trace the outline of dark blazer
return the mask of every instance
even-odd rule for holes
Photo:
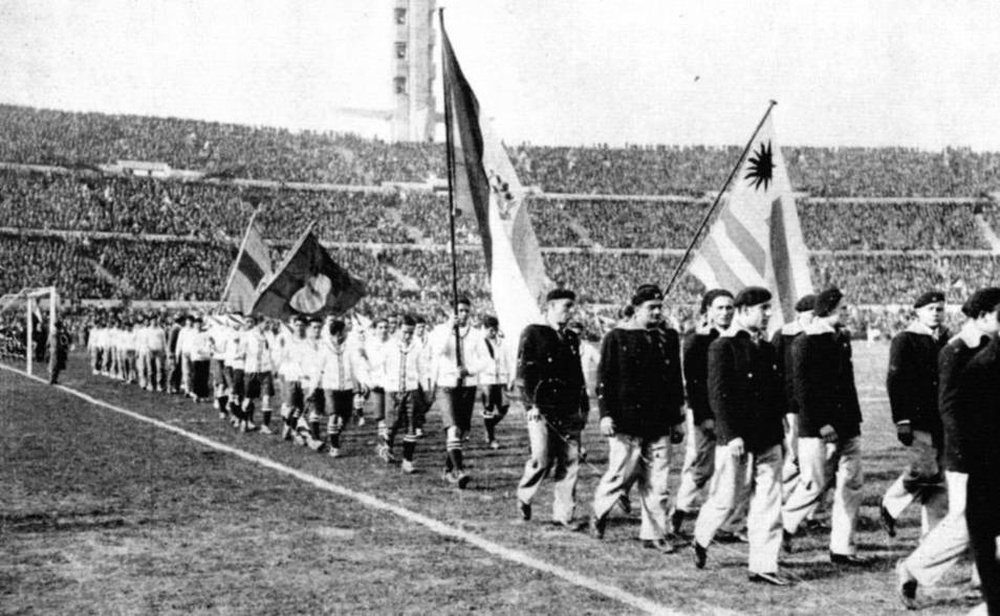
[[[785,409],[782,378],[779,369],[779,361],[774,347],[767,341],[754,342],[749,332],[742,330],[731,335],[727,332],[710,344],[708,351],[709,396],[715,415],[719,444],[725,444],[738,437],[742,438],[748,452],[761,453],[783,441],[783,419]]]
[[[938,406],[939,373],[938,368],[938,354],[948,341],[948,331],[943,329],[939,335],[933,335],[930,330],[916,323],[895,336],[891,342],[886,385],[894,423],[909,421],[913,429],[931,433],[936,443],[941,443],[942,427]]]
[[[832,425],[841,440],[859,436],[862,418],[854,380],[851,345],[849,336],[843,330],[833,331],[818,322],[806,328],[805,335],[796,338],[793,343],[793,380],[795,400],[799,408],[799,436],[804,437],[820,437],[820,428],[826,425]]]
[[[615,328],[603,340],[598,371],[598,396],[601,417],[610,417],[615,421],[616,431],[627,435],[653,439],[667,435],[672,427],[684,421],[681,409],[684,399],[679,350],[679,337],[676,331],[669,329],[633,329]]]
[[[720,336],[719,332],[713,328],[709,328],[706,332],[692,331],[685,337],[683,352],[683,370],[688,406],[691,408],[695,423],[700,423],[707,419],[714,419],[714,414],[710,405],[708,390],[708,349],[710,344]]]
[[[530,324],[523,331],[519,343],[517,364],[516,385],[526,408],[536,406],[549,422],[567,429],[581,429],[585,422],[589,408],[580,356],[580,340],[573,331],[565,329],[560,333],[548,325]]]
[[[1000,338],[994,338],[983,350],[970,359],[960,380],[969,390],[968,400],[973,403],[959,405],[957,419],[960,446],[970,480],[973,475],[991,481],[991,485],[1000,486],[1000,390]]]
[[[798,407],[794,395],[794,385],[791,367],[793,363],[792,354],[793,341],[799,336],[804,335],[802,327],[796,321],[785,325],[772,336],[771,344],[774,348],[779,364],[779,370],[782,376],[783,389],[786,413],[798,414]]]
[[[963,407],[978,404],[973,391],[964,380],[966,368],[972,358],[985,349],[989,342],[989,337],[971,329],[963,328],[959,335],[952,338],[940,351],[938,357],[939,381],[939,410],[943,432],[943,464],[947,471],[967,473],[966,461],[968,454],[963,447],[960,432],[960,417],[964,414]]]

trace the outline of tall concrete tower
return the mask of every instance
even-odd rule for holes
[[[435,65],[434,61],[435,33],[434,26],[435,0],[394,0],[394,14],[395,31],[393,47],[393,64],[392,85],[395,103],[392,115],[392,136],[394,141],[426,141],[433,138],[435,131],[435,92],[434,87]]]

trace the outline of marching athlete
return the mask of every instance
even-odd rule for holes
[[[718,436],[715,451],[714,471],[709,488],[709,495],[699,514],[695,525],[693,545],[695,564],[699,569],[705,566],[708,549],[716,533],[739,507],[749,504],[748,524],[750,581],[782,586],[790,583],[778,573],[778,559],[782,537],[781,514],[782,422],[784,413],[783,386],[778,357],[774,347],[764,339],[771,309],[771,293],[762,287],[748,287],[738,293],[733,303],[736,312],[734,324],[710,344],[708,351],[708,393]]]
[[[523,520],[530,520],[532,515],[532,501],[543,479],[551,475],[554,485],[552,519],[557,524],[574,531],[575,492],[579,470],[580,434],[589,406],[579,353],[580,341],[575,333],[566,328],[576,299],[575,293],[566,289],[556,289],[547,293],[545,305],[545,324],[529,324],[522,333],[518,350],[516,383],[527,414],[527,427],[531,452],[517,490],[518,509]]]
[[[668,520],[669,445],[681,443],[684,435],[683,394],[678,335],[676,331],[662,327],[663,293],[657,285],[646,284],[639,287],[632,298],[635,314],[628,323],[609,332],[603,341],[599,371],[600,431],[609,439],[608,468],[595,492],[590,532],[597,538],[603,538],[608,515],[628,486],[636,481],[643,519],[639,536],[645,547],[671,553],[677,550],[669,535]]]

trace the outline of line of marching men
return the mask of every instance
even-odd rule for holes
[[[341,319],[292,317],[287,325],[243,315],[181,316],[168,329],[154,317],[103,324],[89,331],[88,344],[93,372],[137,384],[147,390],[183,394],[197,401],[213,401],[220,415],[240,431],[276,434],[336,458],[341,455],[341,435],[353,419],[363,424],[365,406],[372,410],[378,433],[377,455],[388,463],[400,463],[404,472],[414,472],[414,453],[429,407],[436,402],[446,428],[445,480],[464,488],[469,482],[462,455],[477,398],[482,402],[484,426],[490,448],[499,448],[495,429],[507,413],[513,374],[513,351],[506,347],[496,317],[484,317],[481,328],[473,325],[469,299],[458,300],[456,316],[431,330],[422,318],[407,316],[380,318],[368,327],[353,327]],[[274,399],[280,394],[280,423],[273,422]],[[393,452],[397,437],[402,438],[402,460]],[[254,419],[259,408],[260,423]]]
[[[842,292],[834,287],[798,300],[796,321],[785,325],[768,341],[765,336],[772,309],[770,292],[751,286],[734,294],[724,290],[710,290],[701,301],[702,325],[681,343],[678,333],[664,324],[662,291],[653,284],[637,288],[624,319],[603,338],[598,367],[599,431],[608,438],[608,467],[594,494],[589,526],[592,536],[603,539],[613,507],[630,504],[629,491],[635,487],[641,508],[640,538],[646,548],[676,552],[686,518],[694,518],[691,554],[696,568],[705,568],[711,546],[721,533],[748,530],[750,581],[783,586],[792,581],[778,570],[780,550],[792,551],[800,530],[809,526],[828,489],[833,491],[828,555],[835,565],[866,566],[870,561],[856,552],[855,535],[863,491],[860,405],[855,384],[850,336],[841,324],[847,309]],[[917,585],[932,584],[972,546],[989,614],[997,614],[1000,585],[1000,446],[1000,340],[997,336],[1000,289],[977,290],[961,308],[967,319],[960,334],[950,339],[941,328],[945,297],[939,292],[922,293],[913,304],[917,319],[893,340],[887,384],[899,440],[910,449],[912,463],[884,495],[881,519],[892,536],[896,519],[909,502],[919,501],[927,510],[946,508],[946,516],[924,513],[925,533],[917,550],[898,565],[898,594],[907,607],[915,608]],[[537,484],[549,470],[554,483],[553,520],[572,528],[583,409],[577,339],[564,328],[576,296],[562,289],[548,295],[543,325],[532,325],[522,334],[516,378],[527,413],[532,454],[517,493],[519,514],[530,521]],[[680,486],[672,510],[667,485],[671,449],[688,436]]]

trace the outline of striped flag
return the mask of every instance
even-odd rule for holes
[[[265,244],[252,216],[231,271],[229,281],[223,295],[221,303],[236,311],[248,314],[252,309],[257,288],[264,279],[270,277],[272,273],[269,248]]]
[[[493,303],[502,329],[508,338],[518,341],[522,328],[531,323],[540,322],[539,298],[548,283],[540,250],[524,197],[525,192],[500,140],[494,132],[458,63],[441,19],[445,116],[450,123],[453,164],[452,185],[457,208],[474,213],[480,230]]]
[[[785,162],[775,138],[772,121],[769,114],[753,138],[750,150],[733,180],[726,200],[690,263],[688,271],[709,288],[723,288],[735,293],[746,286],[754,285],[768,288],[774,296],[774,309],[769,329],[773,331],[794,319],[794,305],[799,298],[813,292],[808,259]]]

